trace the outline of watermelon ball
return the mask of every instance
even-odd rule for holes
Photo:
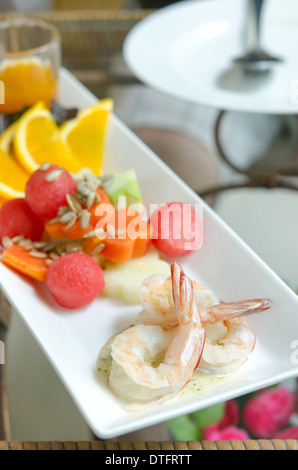
[[[154,211],[150,218],[150,223],[152,230],[152,242],[159,251],[168,256],[173,257],[177,257],[184,256],[195,250],[197,250],[201,247],[203,235],[202,228],[202,223],[200,218],[194,208],[189,204],[178,202],[172,202],[163,205]]]
[[[26,200],[32,211],[38,215],[44,222],[57,216],[58,210],[60,206],[67,205],[66,195],[74,192],[76,188],[76,184],[69,172],[55,165],[51,165],[47,170],[39,169],[32,174],[27,183],[25,193]]]
[[[59,305],[67,309],[77,309],[85,306],[91,303],[94,299],[100,295],[105,284],[102,270],[95,260],[87,255],[82,253],[69,253],[53,260],[49,267],[46,280],[46,283],[53,297]]]
[[[24,198],[19,198],[10,200],[3,204],[0,210],[0,243],[5,235],[11,238],[21,235],[34,241],[38,241],[41,240],[44,229],[44,225],[41,219],[31,210]]]

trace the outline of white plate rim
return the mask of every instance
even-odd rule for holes
[[[274,101],[269,101],[265,104],[261,104],[254,101],[250,102],[247,100],[244,105],[239,102],[231,100],[229,96],[221,96],[220,103],[217,96],[212,97],[209,93],[207,98],[202,92],[199,97],[191,95],[187,92],[187,82],[184,83],[185,87],[180,87],[179,90],[174,86],[156,76],[150,75],[144,72],[141,65],[135,57],[134,49],[142,39],[142,35],[147,28],[153,32],[156,23],[169,16],[179,14],[180,11],[189,9],[191,15],[192,9],[210,7],[210,4],[221,4],[224,2],[231,5],[237,0],[211,0],[207,2],[196,2],[191,0],[187,0],[171,4],[151,13],[134,26],[126,36],[123,46],[123,55],[126,63],[130,70],[144,83],[154,89],[173,97],[184,100],[188,102],[226,111],[230,111],[260,114],[275,114],[279,115],[288,114],[297,114],[298,110],[298,99],[294,102],[289,99],[289,104],[284,104],[276,105]],[[297,94],[293,90],[293,96]],[[292,91],[289,90],[289,96]]]

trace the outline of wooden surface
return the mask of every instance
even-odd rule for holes
[[[145,450],[156,451],[171,451],[218,450],[298,450],[298,440],[276,440],[257,440],[235,441],[218,441],[214,442],[208,441],[192,441],[184,442],[180,441],[168,442],[155,442],[151,441],[145,442],[89,441],[77,441],[79,442],[67,441],[63,442],[59,441],[52,441],[48,442],[42,441],[38,442],[0,441],[0,450],[87,450],[118,451],[122,450],[133,451]]]

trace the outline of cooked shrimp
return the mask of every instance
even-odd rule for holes
[[[112,345],[112,365],[110,377],[110,385],[117,394],[131,400],[150,401],[179,392],[190,379],[200,360],[205,341],[205,330],[202,325],[191,281],[184,273],[179,264],[175,263],[171,266],[171,277],[173,300],[173,308],[179,325],[167,331],[158,325],[135,325],[117,336]],[[162,353],[165,358],[158,365],[154,363]]]
[[[173,302],[172,283],[171,277],[165,274],[156,274],[158,275],[153,275],[144,280],[139,291],[140,300],[144,310],[137,316],[136,323],[152,324],[168,327],[177,326],[178,321]],[[211,291],[203,286],[193,281],[192,282],[193,289],[198,306],[208,307],[216,304],[217,300]]]
[[[206,325],[206,340],[203,353],[200,362],[198,366],[198,370],[207,373],[228,374],[238,369],[246,361],[253,350],[255,345],[255,334],[248,327],[243,318],[238,317],[222,322]]]
[[[173,302],[171,279],[166,275],[153,275],[146,279],[143,283],[140,289],[140,298],[143,309],[136,319],[136,323],[159,325],[165,328],[176,326],[178,322]],[[200,317],[203,325],[231,319],[232,318],[259,312],[263,311],[271,307],[272,301],[268,299],[256,299],[225,303],[219,303],[211,291],[205,287],[193,281],[193,289],[199,310]]]

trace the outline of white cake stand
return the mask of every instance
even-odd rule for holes
[[[201,1],[183,1],[156,11],[136,25],[127,36],[123,48],[124,57],[128,66],[139,79],[150,86],[173,96],[203,105],[220,109],[215,127],[215,139],[220,154],[227,164],[236,171],[249,177],[248,184],[254,186],[292,186],[279,176],[298,175],[298,165],[295,153],[296,143],[293,131],[293,117],[298,115],[298,0],[269,0],[265,5],[262,20],[262,45],[268,52],[283,58],[283,62],[275,67],[270,74],[254,77],[245,75],[238,67],[232,64],[232,59],[244,53],[249,46],[251,34],[247,19],[248,15],[248,0],[203,0]],[[244,170],[232,163],[221,144],[220,129],[224,116],[229,111],[280,115],[283,122],[283,137],[288,133],[292,150],[289,159],[286,155],[283,161],[272,167],[263,167],[261,162],[252,169]],[[211,188],[208,193],[228,188]],[[267,155],[265,161],[267,166]]]

